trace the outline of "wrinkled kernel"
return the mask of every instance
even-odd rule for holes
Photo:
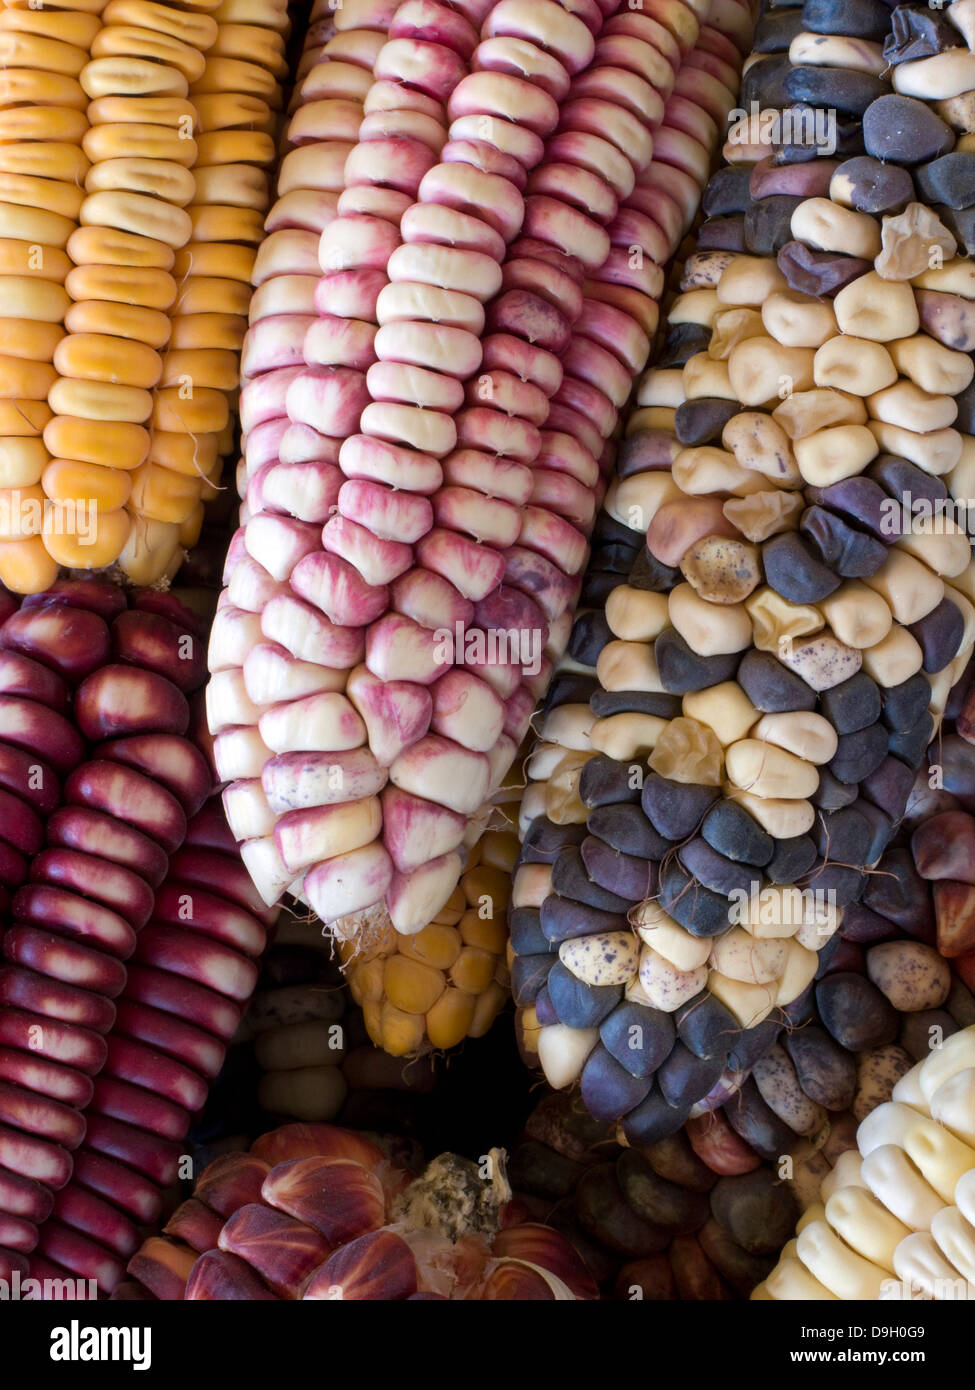
[[[732,417],[722,430],[722,443],[724,448],[731,451],[742,468],[763,473],[783,489],[801,487],[802,479],[788,436],[782,426],[768,414],[758,411],[743,411]]]
[[[864,424],[868,417],[862,399],[845,391],[829,388],[816,388],[805,392],[795,392],[774,409],[773,417],[793,442],[811,435],[823,428],[844,424]]]
[[[726,361],[736,345],[750,337],[765,336],[767,332],[760,312],[753,309],[737,308],[718,313],[713,322],[711,336],[707,350],[708,356],[716,360]]]
[[[775,490],[756,492],[746,497],[730,499],[723,504],[723,513],[726,519],[753,543],[760,543],[773,535],[797,528],[799,518],[806,505],[802,493]]]
[[[911,202],[901,214],[893,217],[884,217],[882,221],[882,250],[875,260],[875,270],[886,280],[905,281],[954,256],[957,246],[955,239],[933,210],[917,202]]]
[[[551,774],[545,789],[545,812],[549,819],[560,825],[585,823],[589,813],[579,796],[579,781],[583,767],[594,754],[588,752],[569,751]]]
[[[685,577],[701,597],[718,604],[733,604],[743,601],[755,588],[762,578],[757,547],[753,545],[724,537],[712,535],[701,539],[683,557],[680,567]]]
[[[713,730],[696,720],[681,716],[672,720],[660,737],[648,761],[652,770],[659,775],[673,781],[718,787],[722,782],[723,750],[720,742]]]
[[[822,629],[824,625],[823,615],[813,606],[792,603],[767,586],[754,592],[744,603],[753,627],[753,641],[756,648],[778,654],[780,647],[797,638],[806,636]]]

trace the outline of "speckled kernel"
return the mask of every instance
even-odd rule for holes
[[[639,961],[639,940],[633,933],[620,931],[595,934],[566,941],[560,946],[559,957],[563,964],[580,980],[592,986],[611,986],[628,984],[637,972]]]
[[[870,979],[898,1011],[911,1012],[938,1007],[944,1002],[951,984],[951,975],[948,963],[931,947],[921,942],[905,940],[878,944],[867,952],[867,972]]]
[[[862,657],[859,651],[844,644],[829,633],[804,640],[783,643],[777,653],[780,660],[799,675],[813,690],[819,691],[829,689],[846,681],[858,672],[862,664]]]
[[[753,1074],[761,1096],[776,1115],[798,1134],[810,1137],[820,1129],[826,1118],[826,1110],[806,1095],[799,1083],[795,1068],[783,1047],[775,1043],[755,1065]]]
[[[858,1060],[856,1092],[853,1103],[853,1114],[858,1123],[880,1105],[889,1101],[894,1087],[900,1079],[912,1067],[912,1058],[900,1047],[895,1044],[887,1044],[864,1054]]]
[[[713,535],[702,538],[687,551],[681,561],[681,569],[685,577],[701,597],[718,604],[735,604],[747,598],[761,581],[761,571],[757,546],[722,536]]]
[[[704,966],[688,971],[681,971],[649,946],[644,945],[640,954],[639,969],[639,980],[647,1004],[664,1012],[673,1012],[703,989],[708,979],[708,970]]]

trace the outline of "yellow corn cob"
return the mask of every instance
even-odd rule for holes
[[[147,584],[170,574],[201,529],[204,502],[217,494],[220,455],[229,451],[253,263],[269,195],[265,170],[275,158],[273,134],[283,99],[285,4],[232,0],[215,8],[211,0],[59,0],[57,7],[7,4],[0,12],[0,268],[5,301],[0,326],[0,582],[21,593],[49,587],[60,567],[98,569],[120,561],[130,580]]]
[[[66,247],[77,229],[89,161],[82,144],[88,127],[86,94],[79,78],[89,63],[102,26],[103,0],[59,1],[57,7],[0,9],[0,265],[0,292],[4,306],[0,320],[0,581],[17,592],[43,591],[56,577],[58,565],[41,540],[45,515],[43,479],[51,458],[43,436],[53,413],[46,400],[58,377],[57,357],[65,338],[64,321],[72,302],[66,284],[74,265]],[[115,426],[108,433],[122,435]]]
[[[240,351],[246,329],[253,267],[270,195],[267,171],[275,160],[274,130],[283,99],[281,81],[288,75],[283,46],[288,24],[285,3],[253,5],[246,0],[226,0],[213,11],[216,33],[199,74],[190,82],[188,95],[195,111],[194,191],[187,208],[190,236],[176,254],[173,272],[178,288],[171,312],[171,333],[152,403],[148,456],[134,474],[128,509],[133,521],[129,540],[120,557],[120,565],[132,582],[152,584],[171,574],[181,561],[184,547],[200,533],[204,502],[216,496],[223,456],[232,443],[232,414],[236,405]]]
[[[85,155],[88,161],[77,230],[67,249],[73,265],[66,284],[72,303],[64,319],[68,333],[59,346],[54,364],[59,374],[47,397],[54,416],[44,436],[52,461],[41,480],[51,503],[42,543],[56,565],[95,568],[113,564],[129,541],[132,519],[127,509],[134,473],[146,455],[153,391],[159,382],[176,284],[172,274],[176,254],[192,231],[187,206],[193,197],[192,152],[193,108],[187,99],[188,86],[205,70],[204,53],[216,39],[217,25],[200,4],[160,5],[143,0],[109,0],[79,79],[88,101]]]

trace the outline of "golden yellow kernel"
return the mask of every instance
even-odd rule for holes
[[[387,997],[393,1006],[410,1014],[424,1014],[430,1009],[446,988],[446,980],[441,972],[403,955],[389,957],[386,963],[384,985]]]
[[[399,946],[400,954],[438,970],[448,970],[459,956],[462,944],[455,927],[433,922],[417,934],[402,937]]]
[[[354,984],[359,991],[361,998],[356,1002],[371,1001],[380,1002],[383,996],[385,968],[383,959],[378,957],[357,967],[353,967],[349,972],[350,985]]]
[[[435,1048],[446,1049],[456,1046],[467,1036],[475,1015],[476,1002],[473,996],[461,990],[447,988],[426,1016],[426,1029],[429,1040]]]
[[[497,982],[492,982],[484,992],[479,995],[476,1001],[473,1021],[468,1029],[468,1036],[475,1038],[482,1037],[487,1033],[504,1006],[509,995]],[[534,1017],[534,1008],[523,1012]],[[534,1024],[537,1028],[537,1019]]]
[[[509,900],[511,882],[509,874],[487,865],[480,865],[463,876],[461,882],[467,906],[477,908],[487,903],[494,916],[503,917]]]
[[[463,891],[459,885],[453,892],[445,905],[433,919],[435,923],[453,926],[458,922],[465,908],[465,900]]]
[[[509,876],[513,873],[520,850],[520,843],[518,837],[510,831],[502,830],[488,830],[480,842],[480,861],[482,865],[489,866]]]
[[[498,956],[503,955],[508,937],[505,915],[497,913],[490,917],[482,916],[477,908],[471,908],[464,914],[460,924],[460,933],[465,946],[476,947]]]
[[[417,1054],[424,1045],[424,1019],[422,1015],[405,1012],[387,1000],[380,1007],[379,1045],[392,1056],[407,1056]]]
[[[450,971],[451,982],[459,988],[474,994],[481,994],[494,979],[497,957],[478,948],[465,946]]]

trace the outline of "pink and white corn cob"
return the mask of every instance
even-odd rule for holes
[[[326,921],[384,901],[398,930],[423,927],[454,889],[469,819],[503,777],[567,636],[617,414],[646,358],[666,261],[693,215],[715,123],[734,99],[720,77],[734,72],[735,47],[715,32],[713,63],[677,75],[700,30],[697,17],[681,0],[648,0],[639,13],[615,3],[502,0],[485,17],[467,76],[455,81],[471,38],[450,7],[410,0],[398,11],[376,65],[377,87],[416,83],[432,106],[409,114],[414,133],[448,91],[449,138],[436,165],[431,147],[411,134],[398,162],[378,157],[370,213],[338,218],[323,232],[316,303],[328,323],[310,325],[304,346],[312,370],[294,369],[284,403],[295,424],[281,433],[281,460],[301,442],[342,477],[328,521],[302,516],[305,493],[296,474],[276,497],[277,511],[252,512],[230,560],[230,593],[247,591],[249,613],[226,614],[210,659],[222,684],[244,690],[251,705],[210,694],[220,776],[239,780],[227,793],[228,818],[267,902],[296,885]],[[547,654],[529,679],[515,661],[484,660],[477,640],[498,632],[530,633]],[[277,644],[266,663],[288,676],[282,697],[258,702],[246,677],[259,614],[260,636]],[[367,138],[348,156],[345,199],[373,175]],[[721,0],[727,27],[739,38],[751,29],[746,7]],[[458,624],[475,637],[460,654],[443,646]],[[267,467],[268,480],[293,466],[285,461]],[[401,15],[414,38],[395,38]],[[428,31],[454,45],[414,37]],[[266,508],[277,483],[262,488]]]

